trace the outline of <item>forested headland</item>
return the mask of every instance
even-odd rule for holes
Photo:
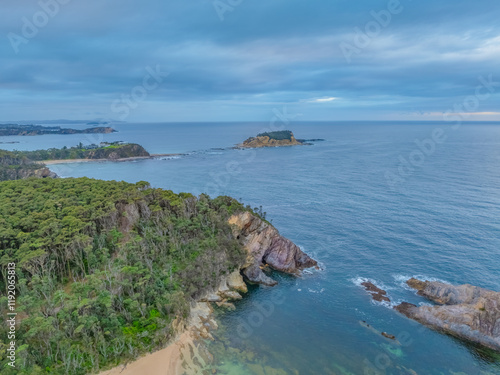
[[[30,177],[46,177],[50,176],[50,171],[42,164],[36,163],[28,158],[27,156],[19,153],[0,150],[0,181],[24,179]]]
[[[74,159],[91,160],[97,160],[101,159],[114,160],[124,159],[138,157],[149,157],[150,155],[143,147],[137,144],[115,142],[113,143],[98,145],[89,145],[85,146],[81,144],[70,148],[64,147],[60,149],[54,148],[45,150],[25,151],[12,151],[0,150],[0,181],[21,179],[31,177],[49,177],[53,176],[43,163],[43,161],[56,160],[70,160]]]
[[[25,158],[32,161],[66,160],[75,159],[118,159],[136,157],[149,157],[150,155],[143,147],[137,144],[129,143],[114,142],[100,145],[86,145],[80,144],[74,147],[69,148],[65,147],[59,149],[55,148],[31,151],[12,151],[16,156]]]
[[[221,279],[242,265],[247,252],[232,234],[228,219],[233,213],[250,210],[230,197],[209,198],[206,194],[198,197],[186,193],[176,194],[171,191],[151,188],[145,181],[133,184],[84,178],[72,179],[30,179],[0,182],[0,314],[7,314],[7,263],[16,263],[17,331],[17,368],[13,371],[4,359],[0,365],[2,374],[85,374],[135,358],[139,355],[165,346],[175,333],[172,322],[187,318],[189,311],[189,303],[209,289],[217,286]],[[7,326],[2,324],[0,352],[5,359]]]

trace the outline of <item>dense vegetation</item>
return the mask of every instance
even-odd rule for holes
[[[266,136],[270,138],[270,139],[279,140],[292,140],[293,133],[291,131],[285,130],[283,131],[267,132],[258,134],[257,137]]]
[[[78,146],[69,148],[65,147],[61,148],[62,149],[53,148],[45,150],[27,151],[14,151],[15,156],[22,157],[34,161],[58,160],[77,159],[115,159],[135,157],[146,157],[151,155],[141,146],[136,144],[127,144],[113,143],[100,147],[94,145],[86,146],[79,144]]]
[[[13,180],[21,179],[34,176],[42,177],[43,173],[48,172],[45,167],[46,166],[34,163],[25,155],[20,154],[3,150],[0,150],[0,181]]]
[[[240,203],[229,197],[210,198],[204,195],[197,198],[189,194],[153,189],[145,182],[134,183],[80,179],[32,179],[0,182],[0,314],[5,317],[7,312],[7,264],[16,262],[18,327],[16,332],[17,354],[17,368],[13,371],[6,363],[7,324],[0,327],[0,373],[5,374],[84,374],[134,358],[140,354],[164,346],[174,335],[172,323],[187,317],[190,299],[197,297],[206,289],[217,285],[222,277],[244,263],[245,251],[233,237],[227,219],[233,213],[245,209]]]
[[[102,133],[111,133],[116,131],[109,127],[95,127],[82,130],[72,129],[66,128],[62,128],[58,126],[48,127],[37,125],[28,125],[6,124],[0,124],[0,136],[28,136],[50,134],[79,134]]]

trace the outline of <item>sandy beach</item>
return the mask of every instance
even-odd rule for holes
[[[99,375],[197,375],[201,373],[202,369],[208,365],[213,358],[200,339],[213,339],[210,333],[210,329],[217,329],[217,325],[212,316],[213,310],[210,304],[206,302],[199,302],[192,305],[187,331],[186,330],[176,338],[176,340],[165,348],[150,354],[145,355],[136,360],[99,373]]]
[[[181,375],[186,372],[182,366],[185,351],[194,346],[193,339],[190,332],[185,332],[176,341],[165,348],[156,352],[144,356],[133,362],[116,367],[112,369],[100,373],[99,375]]]

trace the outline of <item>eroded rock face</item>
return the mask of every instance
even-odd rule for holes
[[[252,282],[268,285],[274,285],[277,283],[262,272],[262,267],[268,265],[278,271],[294,274],[299,274],[301,270],[312,267],[317,266],[317,262],[304,253],[300,248],[291,241],[281,236],[276,228],[249,212],[244,212],[232,216],[228,221],[233,227],[233,235],[241,242],[248,252],[246,263],[242,268],[244,275]]]
[[[417,306],[404,302],[394,308],[400,312],[410,318],[436,329],[470,341],[478,343],[496,350],[500,351],[500,293],[469,285],[454,286],[446,283],[425,281],[410,279],[407,284],[418,291],[418,294],[440,305],[434,306]]]
[[[236,270],[229,275],[221,280],[216,290],[207,293],[198,300],[201,302],[214,302],[219,303],[226,302],[229,300],[238,300],[242,299],[241,293],[247,293],[248,289],[241,274],[239,270]]]
[[[248,288],[241,275],[238,269],[228,276],[227,281],[228,288],[235,291],[243,293],[247,293],[248,292]]]
[[[253,264],[249,266],[245,268],[244,267],[243,274],[246,276],[248,280],[254,283],[270,286],[274,286],[278,284],[277,281],[274,280],[268,276],[262,271],[261,267],[257,264]]]

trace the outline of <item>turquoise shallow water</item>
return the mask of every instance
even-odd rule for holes
[[[273,275],[281,282],[277,288],[253,288],[235,311],[221,315],[220,342],[213,344],[218,353],[219,373],[256,374],[500,374],[500,358],[412,322],[391,310],[391,306],[374,303],[358,283],[366,277],[387,290],[393,302],[427,303],[405,287],[403,281],[413,275],[456,283],[468,283],[500,291],[500,124],[466,124],[455,130],[448,124],[348,123],[294,123],[289,126],[299,138],[325,138],[311,146],[253,150],[217,149],[230,146],[266,128],[266,123],[239,124],[130,124],[117,126],[118,133],[102,136],[106,141],[118,140],[138,142],[152,153],[188,153],[180,158],[116,163],[90,163],[59,165],[52,168],[63,177],[88,177],[131,181],[148,180],[154,186],[193,193],[228,194],[254,206],[262,206],[278,229],[319,261],[323,270],[305,273],[300,279],[278,274]],[[4,148],[31,149],[70,146],[87,141],[81,135],[22,137],[19,144],[0,146]],[[415,140],[429,139],[437,128],[442,129],[445,139],[431,153],[420,158]],[[401,345],[381,337],[378,330],[397,335]],[[414,158],[411,172],[401,159]],[[397,176],[397,183],[388,184],[387,176]],[[366,321],[374,330],[368,328],[359,322]]]

